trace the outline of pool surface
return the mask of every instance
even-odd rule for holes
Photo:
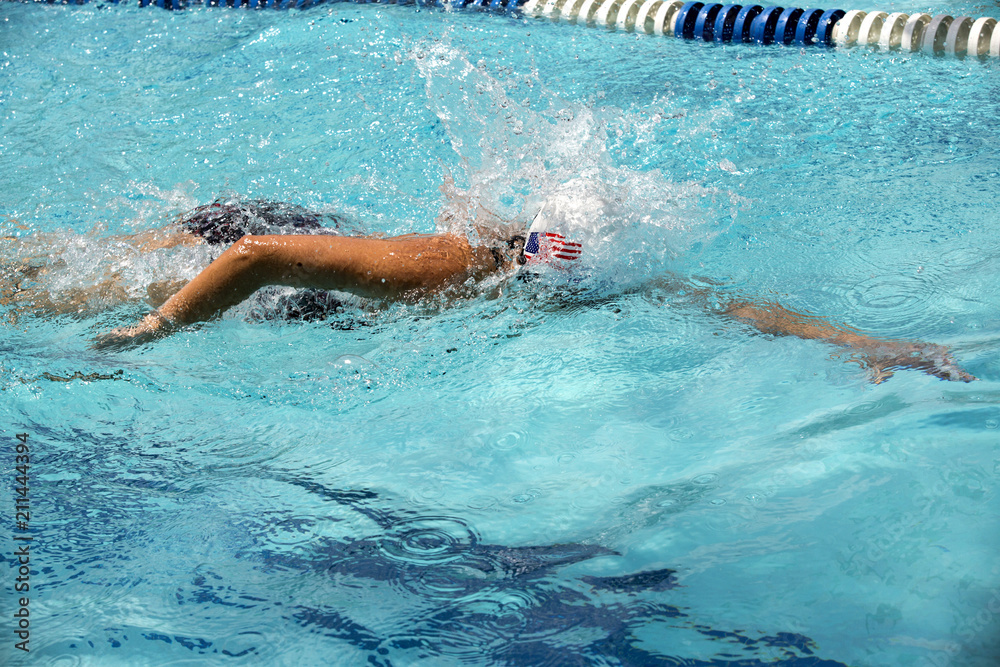
[[[724,45],[609,31],[532,18],[388,5],[335,4],[288,12],[0,3],[0,218],[4,291],[0,296],[0,454],[3,466],[4,662],[17,665],[944,665],[986,667],[1000,663],[1000,498],[1000,247],[995,199],[1000,186],[1000,63],[861,50]],[[162,227],[216,198],[279,200],[345,216],[348,233],[436,232],[435,218],[448,202],[461,214],[479,205],[524,225],[545,202],[573,202],[572,229],[586,251],[573,273],[542,269],[531,280],[495,279],[463,295],[381,307],[355,300],[330,318],[305,322],[272,318],[276,291],[154,344],[119,352],[95,350],[93,337],[149,311],[147,284],[191,279],[217,252],[204,245],[140,252],[116,238]],[[848,351],[818,341],[762,334],[724,315],[707,293],[771,301],[879,336],[946,344],[977,382],[947,382],[909,368],[876,385]],[[112,278],[119,291],[79,297],[72,312],[50,316],[13,305],[11,282],[66,300]],[[998,16],[993,5],[896,3],[892,11]],[[15,649],[19,598],[30,599],[30,653]],[[22,545],[30,544],[30,592],[16,591]],[[18,486],[27,481],[31,519],[18,526]],[[31,451],[27,478],[18,483],[18,444]]]

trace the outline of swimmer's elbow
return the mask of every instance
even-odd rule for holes
[[[276,273],[269,260],[275,252],[265,237],[245,235],[228,248],[219,258],[220,268],[225,274],[242,276],[242,279],[273,280]]]

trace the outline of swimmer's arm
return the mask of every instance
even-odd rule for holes
[[[210,319],[245,300],[262,286],[274,285],[342,291],[369,298],[396,299],[444,287],[464,280],[487,266],[480,250],[472,248],[465,238],[447,235],[431,236],[413,235],[384,239],[325,236],[285,236],[246,236],[229,248],[207,268],[136,326],[111,332],[97,340],[98,347],[110,347],[142,342],[168,333],[172,328]]]
[[[722,312],[767,334],[778,335],[790,335],[805,339],[814,339],[851,349],[854,353],[850,360],[868,369],[873,383],[879,383],[891,377],[894,369],[909,368],[920,370],[946,380],[969,382],[977,379],[959,367],[946,347],[926,343],[877,338],[843,325],[837,325],[817,316],[794,312],[774,302],[734,301],[724,307]]]
[[[874,339],[848,327],[836,326],[817,316],[792,311],[774,302],[759,302],[735,301],[726,305],[723,312],[727,315],[755,327],[763,333],[777,335],[790,335],[805,339],[817,339],[837,345],[850,346],[866,343]]]

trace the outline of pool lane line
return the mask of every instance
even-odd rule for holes
[[[658,0],[525,0],[519,11],[526,15],[539,16],[612,29],[723,43],[754,43],[760,45],[778,44],[796,46],[865,46],[882,51],[922,52],[937,55],[987,57],[1000,57],[1000,35],[995,18],[962,16],[892,13],[879,11],[845,10],[752,5],[746,6]]]
[[[807,9],[777,6],[708,4],[694,1],[683,3],[678,0],[453,0],[391,0],[371,4],[390,4],[514,13],[611,29],[722,43],[754,43],[760,45],[867,47],[883,51],[919,52],[956,57],[1000,57],[1000,32],[996,18],[985,17],[895,13],[878,11]],[[132,0],[142,6],[153,6],[173,10],[199,5],[240,9],[303,9],[329,3],[325,0]],[[33,0],[48,4],[84,4],[88,0]],[[111,4],[129,4],[118,0],[103,0]]]

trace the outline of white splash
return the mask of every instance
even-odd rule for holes
[[[673,116],[665,109],[646,118],[636,126],[633,112],[564,99],[546,87],[536,71],[523,72],[469,61],[463,51],[450,45],[447,33],[439,38],[416,43],[404,56],[413,61],[425,83],[426,103],[443,125],[462,168],[458,174],[445,173],[445,212],[439,220],[439,230],[478,235],[485,217],[505,229],[525,229],[541,209],[573,239],[585,243],[583,261],[591,272],[637,278],[666,269],[695,242],[707,240],[722,231],[710,204],[717,199],[729,207],[731,196],[692,182],[677,183],[656,169],[640,171],[614,163],[609,132],[620,138],[622,123],[640,128],[634,142],[648,143],[658,123],[671,122]]]

